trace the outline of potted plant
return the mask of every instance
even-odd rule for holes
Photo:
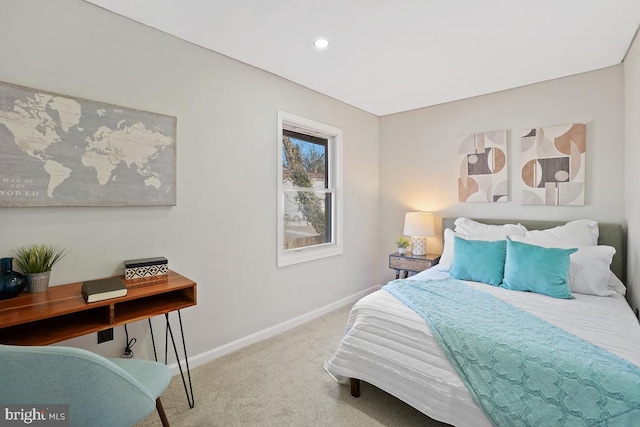
[[[21,247],[15,250],[15,262],[25,276],[27,283],[27,290],[30,292],[39,292],[47,290],[49,284],[51,269],[63,257],[68,253],[66,249],[51,245],[44,245],[34,244],[27,247]]]
[[[406,248],[410,245],[410,241],[407,237],[403,236],[400,236],[395,242],[398,249],[398,253],[402,255],[406,252]]]

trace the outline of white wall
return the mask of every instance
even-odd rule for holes
[[[378,121],[377,117],[257,69],[151,29],[80,0],[3,0],[0,4],[0,81],[178,117],[177,207],[75,208],[0,208],[0,255],[9,256],[14,248],[34,242],[51,242],[71,249],[71,253],[53,270],[52,285],[78,281],[122,273],[124,259],[166,255],[171,268],[198,282],[198,306],[183,311],[190,356],[202,353],[346,298],[379,283],[375,267],[378,242]],[[276,182],[278,109],[344,129],[344,255],[280,269],[276,268]],[[119,354],[123,345],[122,328],[116,328],[116,344],[95,345],[95,334],[72,343],[108,355]],[[133,328],[139,343],[147,331],[142,323]]]
[[[625,223],[624,132],[624,82],[622,65],[606,69],[436,106],[383,117],[380,121],[380,150],[381,256],[392,251],[395,238],[402,232],[405,211],[420,209],[435,212],[437,219],[444,216],[463,216],[487,218],[568,220],[578,218],[590,218],[600,221]],[[519,140],[521,129],[585,121],[587,128],[586,188],[586,206],[580,207],[523,206],[517,181]],[[457,178],[459,174],[458,143],[461,135],[507,128],[509,137],[508,157],[510,163],[511,201],[504,203],[460,203],[457,198]],[[441,239],[429,238],[429,244],[437,254],[441,249]],[[441,82],[438,84],[455,84],[455,82]]]
[[[626,182],[638,182],[640,171],[632,163],[640,154],[640,129],[635,118],[640,114],[640,48],[636,42],[624,66],[620,66],[494,94],[378,118],[277,77],[125,19],[80,0],[3,0],[0,4],[0,81],[161,113],[178,117],[178,203],[176,207],[0,209],[0,255],[7,257],[16,246],[37,242],[53,242],[73,250],[52,273],[54,285],[121,273],[123,259],[161,255],[168,257],[171,267],[198,282],[198,306],[183,311],[190,355],[200,354],[323,307],[392,278],[387,261],[407,210],[423,209],[435,212],[437,217],[461,215],[483,217],[569,219],[580,217],[623,223],[629,218],[630,286],[640,286],[640,262],[637,248],[640,203],[633,184],[625,187],[625,153],[628,162]],[[345,252],[342,256],[281,269],[276,269],[276,114],[279,109],[344,129],[345,221]],[[587,205],[583,207],[522,206],[516,185],[512,184],[512,202],[504,204],[470,204],[457,202],[457,140],[461,134],[509,128],[512,183],[517,169],[518,136],[521,128],[586,121],[587,125]],[[123,344],[122,328],[116,328],[116,342],[97,346],[93,335],[71,343],[108,355],[117,355]],[[145,342],[146,327],[140,323],[129,332]],[[441,240],[432,237],[428,245],[439,252]],[[624,130],[625,82],[627,118],[626,152]],[[640,290],[634,300],[640,305]]]
[[[625,88],[625,138],[626,144],[625,148],[626,194],[626,214],[628,226],[628,254],[627,277],[629,292],[628,299],[634,307],[640,307],[640,184],[640,168],[638,164],[640,159],[640,40],[637,36],[624,62]]]

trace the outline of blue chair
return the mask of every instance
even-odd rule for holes
[[[54,346],[22,346],[0,345],[0,404],[34,405],[39,404],[69,404],[68,418],[70,426],[131,426],[144,418],[156,408],[164,427],[169,425],[159,397],[169,384],[171,377],[170,370],[166,365],[151,361],[132,359],[108,359],[91,352],[77,348]]]

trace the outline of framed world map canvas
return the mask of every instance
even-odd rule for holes
[[[147,206],[176,204],[176,118],[18,86],[0,82],[0,207],[59,206]]]

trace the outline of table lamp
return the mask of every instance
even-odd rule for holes
[[[412,255],[427,255],[427,237],[434,236],[434,222],[432,213],[417,211],[419,212],[408,212],[405,216],[403,235],[411,236],[412,240]]]

